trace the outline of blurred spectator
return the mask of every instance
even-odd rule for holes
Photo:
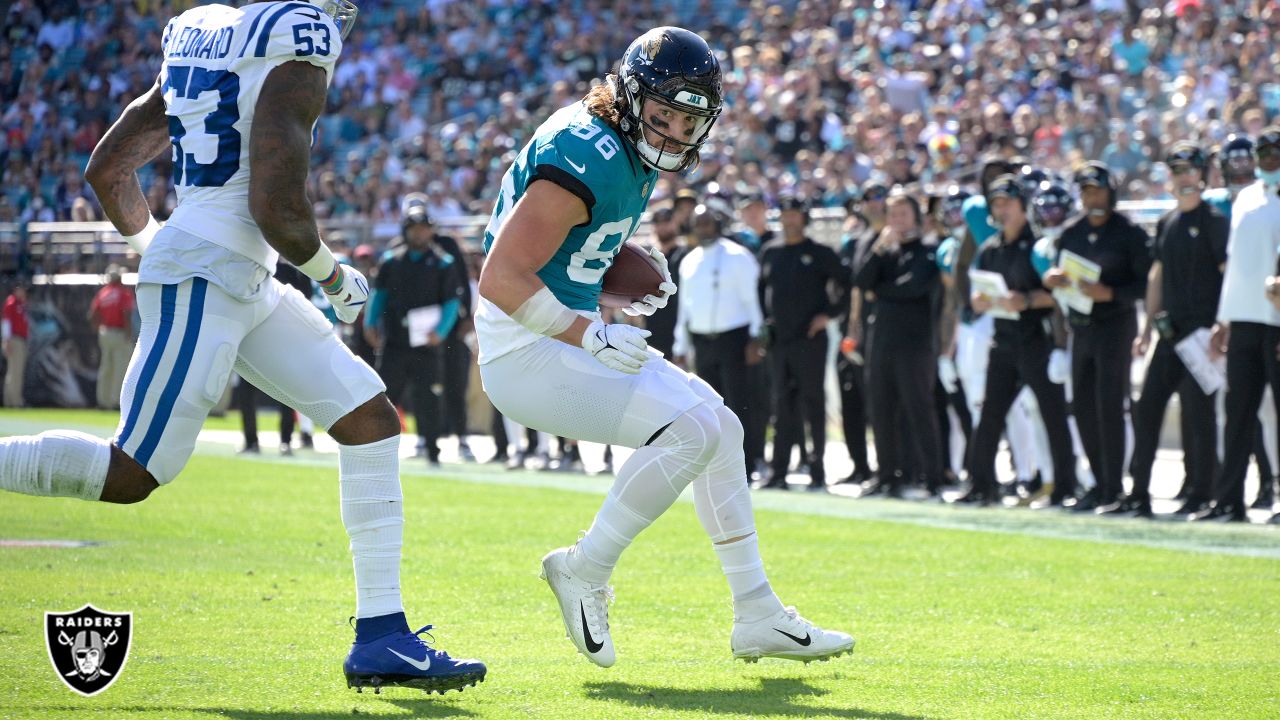
[[[613,2],[437,3],[391,0],[361,14],[335,73],[327,110],[317,126],[310,188],[323,218],[395,222],[399,197],[431,185],[433,217],[489,213],[510,157],[534,131],[533,119],[578,98],[637,33],[658,23],[692,26],[723,52],[729,106],[711,138],[725,160],[663,183],[659,200],[688,185],[756,178],[766,199],[802,182],[811,198],[838,203],[873,172],[943,184],[967,180],[979,152],[1026,153],[1033,164],[1061,170],[1084,160],[1105,159],[1118,173],[1151,185],[1151,161],[1179,139],[1211,145],[1235,129],[1256,133],[1280,111],[1279,8],[1273,3],[1177,3],[1145,7],[1118,1],[995,6],[966,0],[868,5],[821,0],[775,5],[760,3]],[[0,185],[23,219],[69,219],[73,200],[58,194],[66,172],[80,173],[93,145],[124,104],[154,82],[164,22],[193,3],[188,0],[127,3],[84,2],[14,3],[8,8],[0,51]],[[158,217],[171,208],[170,161],[166,153],[141,172],[141,182]]]
[[[112,265],[107,272],[108,281],[96,294],[90,306],[89,315],[91,326],[97,333],[100,353],[96,392],[97,407],[104,409],[118,409],[122,384],[133,349],[135,336],[133,319],[136,305],[133,291],[122,284],[120,267]]]
[[[0,340],[6,362],[3,403],[5,407],[24,407],[23,389],[28,351],[29,329],[29,319],[26,306],[27,286],[19,281],[5,301],[0,316]]]

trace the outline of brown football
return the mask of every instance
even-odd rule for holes
[[[657,295],[664,278],[659,265],[650,256],[648,251],[637,242],[628,240],[621,247],[603,278],[603,285],[599,300],[601,306],[607,308],[621,308],[626,307],[648,295]]]

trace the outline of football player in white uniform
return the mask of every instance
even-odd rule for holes
[[[142,327],[121,396],[121,422],[111,442],[71,430],[0,439],[0,487],[21,493],[121,503],[139,502],[177,476],[189,458],[206,415],[219,398],[232,371],[324,426],[340,445],[341,516],[351,540],[357,591],[355,641],[343,667],[349,686],[405,685],[443,692],[483,680],[485,666],[477,661],[456,660],[426,644],[406,623],[398,579],[404,514],[398,470],[399,420],[377,375],[334,336],[326,319],[308,299],[271,278],[279,254],[321,284],[341,321],[353,322],[369,294],[366,279],[355,268],[339,264],[321,240],[305,188],[313,128],[322,110],[333,69],[357,10],[348,0],[317,0],[313,2],[259,2],[237,8],[221,5],[198,6],[171,20],[163,34],[164,59],[155,85],[126,108],[95,150],[85,172],[109,219],[142,256],[137,294]],[[150,214],[135,171],[170,148],[178,205],[163,229]]]
[[[743,425],[710,386],[648,350],[645,331],[629,325],[603,323],[597,307],[603,277],[625,239],[633,233],[661,171],[681,171],[696,164],[699,150],[721,108],[721,71],[713,53],[701,37],[681,28],[661,27],[642,35],[628,48],[619,72],[581,101],[558,111],[538,129],[506,174],[484,241],[488,255],[480,280],[476,320],[483,385],[497,409],[516,422],[564,437],[634,448],[590,528],[575,546],[552,551],[542,561],[543,574],[557,599],[567,632],[579,652],[601,667],[614,664],[615,654],[608,623],[609,578],[622,552],[692,484],[697,515],[712,540],[733,595],[734,617],[731,644],[733,656],[751,661],[767,656],[808,661],[848,653],[855,641],[846,633],[822,630],[780,602],[769,584],[759,552],[743,457]],[[652,314],[676,290],[668,275],[660,296],[649,296],[627,309],[632,314]]]

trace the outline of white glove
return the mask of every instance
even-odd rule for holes
[[[1051,352],[1048,363],[1047,372],[1049,380],[1056,384],[1065,384],[1070,376],[1070,356],[1066,350],[1060,349],[1056,349]]]
[[[659,309],[664,308],[667,304],[671,295],[677,291],[677,286],[672,280],[665,255],[658,248],[651,246],[647,249],[650,256],[660,267],[664,280],[659,287],[660,295],[649,295],[627,307],[622,308],[622,312],[630,316],[651,316]]]
[[[643,364],[652,357],[647,351],[648,345],[646,339],[651,333],[646,330],[623,324],[607,324],[595,320],[588,327],[582,336],[582,347],[606,367],[628,374],[638,374]]]
[[[958,372],[953,359],[948,356],[940,356],[938,359],[938,378],[941,383],[948,394],[954,394],[959,389],[958,378]]]
[[[342,274],[342,281],[335,292],[324,291],[329,300],[337,317],[341,322],[349,324],[354,322],[368,299],[369,289],[367,280],[361,272],[350,265],[340,264],[339,269]]]

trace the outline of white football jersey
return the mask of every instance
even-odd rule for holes
[[[325,68],[329,81],[342,47],[341,34],[330,16],[307,2],[263,2],[236,8],[220,5],[198,6],[170,20],[163,34],[164,57],[160,77],[173,148],[173,178],[179,203],[167,224],[232,251],[274,270],[278,253],[267,244],[250,213],[248,205],[250,132],[260,91],[270,71],[284,62],[303,61]],[[153,245],[179,241],[183,233],[159,233]]]

